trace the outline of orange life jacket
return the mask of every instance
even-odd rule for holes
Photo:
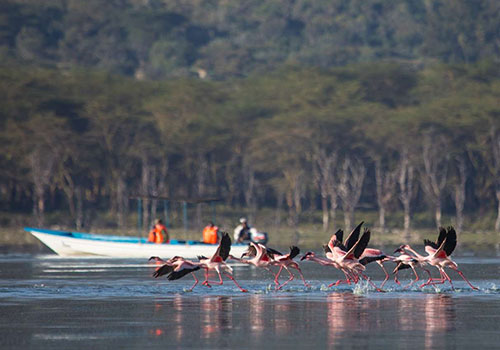
[[[207,226],[206,226],[203,231],[203,242],[206,243],[211,244],[215,244],[217,243],[217,239],[218,227],[216,226],[211,226],[213,227]]]
[[[167,243],[169,242],[167,229],[164,225],[160,224],[157,224],[149,233],[148,242],[151,242],[159,244],[163,243]],[[166,240],[164,239],[167,238]]]

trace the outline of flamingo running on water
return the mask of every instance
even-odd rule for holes
[[[279,290],[295,278],[293,274],[289,268],[297,270],[302,280],[305,287],[310,287],[310,284],[307,283],[299,266],[298,263],[293,260],[300,252],[299,248],[295,246],[291,246],[289,254],[283,254],[276,250],[270,248],[266,248],[266,252],[272,260],[272,265],[280,266],[279,270],[275,277],[276,290]],[[279,282],[279,276],[284,268],[290,275],[289,279],[280,285]]]
[[[392,260],[397,264],[393,271],[394,277],[395,282],[399,285],[401,284],[398,279],[398,273],[399,271],[407,268],[411,268],[415,276],[415,279],[410,281],[410,283],[405,286],[404,285],[404,289],[411,287],[415,282],[419,281],[419,276],[416,271],[415,267],[419,267],[426,271],[430,280],[431,276],[430,271],[424,267],[424,265],[417,260],[414,256],[408,254],[400,247],[393,252],[395,253],[402,253],[396,257]]]
[[[149,261],[154,260],[158,264],[162,264],[162,266],[158,267],[153,274],[153,277],[156,278],[166,275],[168,280],[176,280],[181,278],[190,273],[191,273],[195,280],[195,282],[189,290],[190,292],[197,285],[199,281],[193,272],[200,269],[199,263],[193,262],[185,259],[179,256],[176,256],[168,260],[164,260],[158,257],[154,256],[149,259]]]
[[[223,231],[221,240],[217,249],[213,256],[209,258],[203,256],[199,256],[199,263],[201,268],[205,269],[205,279],[202,283],[202,285],[206,285],[207,287],[211,287],[210,283],[215,284],[222,285],[223,283],[221,272],[233,281],[238,288],[243,292],[247,292],[247,290],[241,287],[238,283],[234,278],[232,274],[232,268],[228,265],[225,262],[229,255],[231,247],[231,240],[228,233],[224,232]],[[208,274],[210,270],[216,271],[219,278],[218,282],[209,281],[208,279],[209,275]]]
[[[240,258],[235,257],[230,254],[227,259],[229,259],[237,261],[241,263],[252,265],[259,268],[263,268],[270,272],[275,279],[276,276],[269,267],[273,264],[272,258],[268,254],[267,248],[263,245],[258,243],[250,242],[247,251],[243,253]],[[245,256],[251,257],[248,259],[244,259]]]
[[[390,277],[384,266],[384,263],[388,261],[393,261],[394,257],[387,255],[381,250],[367,247],[364,250],[359,260],[360,263],[365,266],[370,263],[375,262],[379,265],[385,274],[385,278],[379,287],[382,288]],[[362,226],[364,222],[362,221],[358,226],[354,228],[347,238],[343,244],[346,250],[348,250],[358,241],[360,234]],[[342,243],[343,237],[343,230],[339,230],[335,233],[334,244],[335,246],[335,241],[340,242],[339,247]]]
[[[383,291],[378,287],[364,274],[365,266],[359,261],[362,255],[367,246],[370,239],[371,231],[365,228],[364,232],[361,237],[353,245],[352,241],[353,241],[352,237],[356,237],[355,228],[346,241],[349,246],[346,246],[338,239],[336,234],[333,235],[328,244],[328,247],[332,253],[331,258],[339,264],[343,270],[348,272],[347,275],[352,276],[354,283],[359,282],[359,275],[366,280],[378,291]],[[346,283],[350,284],[349,278],[345,281],[338,280],[334,285],[337,285],[341,283]],[[367,263],[373,261],[372,258],[368,258],[363,262]],[[360,230],[360,225],[357,226]]]
[[[454,290],[454,287],[451,279],[444,269],[449,268],[457,272],[468,285],[474,290],[478,290],[478,288],[472,285],[462,272],[458,269],[458,265],[450,257],[456,246],[457,242],[457,237],[456,232],[453,227],[449,226],[447,230],[440,228],[440,232],[437,241],[433,242],[429,240],[424,240],[425,249],[428,255],[424,256],[421,255],[408,245],[401,246],[402,250],[412,252],[418,261],[423,264],[427,263],[428,264],[436,267],[440,271],[441,278],[435,279],[431,278],[420,286],[421,287],[431,284],[440,284],[448,281]]]

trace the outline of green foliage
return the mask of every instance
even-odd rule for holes
[[[134,0],[90,1],[66,0],[62,1],[6,0],[0,6],[0,52],[24,61],[63,67],[90,67],[141,78],[158,79],[169,77],[189,77],[201,70],[213,79],[244,77],[259,71],[269,71],[284,64],[295,64],[327,68],[354,63],[381,61],[417,62],[425,64],[436,59],[448,63],[470,63],[488,59],[499,60],[500,13],[497,0],[446,0],[432,1],[414,0],[396,1],[362,0],[346,1],[342,0],[324,1],[299,0],[292,3],[281,0],[259,1],[155,1],[139,2]],[[391,104],[397,103],[388,91],[397,91],[399,81],[394,73],[395,82],[380,82],[386,85],[385,96],[372,96]],[[366,84],[368,89],[377,88],[371,84]],[[404,79],[410,86],[412,79]],[[401,94],[411,86],[402,88]]]

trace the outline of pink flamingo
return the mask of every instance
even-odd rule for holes
[[[289,269],[290,268],[297,270],[303,282],[305,287],[310,287],[310,284],[307,283],[299,266],[293,259],[300,253],[300,249],[295,246],[291,246],[289,254],[282,254],[275,250],[270,248],[266,248],[267,255],[272,259],[272,265],[280,266],[279,270],[275,277],[276,290],[280,289],[291,281],[295,278],[293,274]],[[290,275],[289,279],[280,285],[279,282],[279,276],[284,268]]]
[[[457,272],[468,285],[473,289],[478,291],[478,288],[472,285],[462,272],[458,268],[458,266],[450,257],[456,246],[457,242],[457,237],[456,232],[453,227],[449,226],[447,230],[441,227],[437,242],[433,242],[429,240],[424,240],[425,249],[428,255],[424,256],[421,255],[408,245],[402,246],[402,249],[413,253],[418,261],[423,264],[427,263],[428,264],[434,266],[439,270],[441,278],[437,279],[429,278],[430,279],[419,287],[422,287],[429,284],[440,284],[448,281],[453,289],[454,287],[451,279],[444,269],[449,268]]]
[[[428,273],[430,279],[431,277],[429,269],[424,268],[422,264],[412,255],[406,254],[404,250],[400,247],[393,253],[402,253],[396,257],[392,260],[397,264],[393,271],[394,277],[395,282],[399,285],[401,284],[399,281],[397,276],[399,271],[407,268],[411,268],[416,277],[415,280],[411,280],[411,282],[404,287],[405,289],[411,287],[415,282],[419,281],[419,276],[416,271],[415,267],[419,267]]]
[[[328,244],[328,247],[332,253],[331,258],[340,265],[342,269],[348,271],[348,275],[354,276],[354,282],[357,283],[360,276],[366,280],[378,291],[382,291],[381,289],[374,285],[372,281],[364,274],[365,267],[359,260],[367,246],[370,239],[371,232],[367,229],[365,229],[363,234],[353,245],[349,239],[353,236],[352,232],[346,241],[348,245],[347,247],[339,240],[336,234],[333,235]],[[344,282],[339,280],[335,285],[337,285]],[[361,223],[353,232],[360,228],[362,223]],[[345,282],[346,283],[350,284],[349,277]]]
[[[301,257],[300,261],[306,260],[315,262],[323,266],[330,266],[340,270],[341,271],[345,274],[347,283],[350,284],[353,277],[349,275],[349,272],[344,269],[335,261],[329,258],[324,258],[316,256],[315,252],[308,251]],[[328,287],[330,287],[340,284],[341,280],[337,280],[339,281],[329,284]],[[330,254],[332,253],[328,250]]]
[[[220,285],[224,284],[223,283],[221,272],[234,282],[237,287],[243,292],[248,292],[246,289],[242,288],[234,278],[232,274],[232,268],[224,262],[229,256],[230,251],[231,247],[231,240],[228,233],[224,232],[218,247],[215,253],[211,258],[207,258],[203,256],[199,256],[199,261],[200,267],[205,268],[205,279],[202,283],[202,285],[206,285],[207,287],[211,287],[210,283]],[[209,281],[208,279],[209,275],[208,274],[211,269],[217,272],[219,278],[218,282]]]
[[[383,251],[373,248],[368,248],[367,246],[364,250],[359,260],[360,263],[365,266],[369,263],[376,262],[381,268],[385,274],[385,278],[381,284],[379,288],[383,288],[383,287],[389,278],[389,275],[385,268],[383,264],[388,261],[393,261],[394,257],[386,255]],[[349,250],[359,239],[361,228],[364,222],[362,220],[352,231],[346,239],[344,243],[342,243],[343,237],[343,230],[338,230],[335,234],[333,245],[337,245],[345,250]]]
[[[153,277],[156,278],[166,275],[168,280],[176,280],[181,278],[190,273],[191,273],[195,280],[195,282],[189,290],[190,292],[197,285],[199,281],[193,272],[200,269],[199,264],[185,259],[181,257],[176,256],[166,261],[160,258],[155,256],[150,258],[149,261],[153,260],[157,263],[162,263],[163,265],[157,268],[153,274]]]
[[[243,253],[240,258],[235,257],[230,254],[227,259],[229,259],[237,261],[241,263],[252,265],[256,267],[265,269],[271,273],[275,279],[276,276],[269,267],[273,264],[273,260],[269,256],[267,252],[267,248],[263,245],[258,243],[250,242],[247,251]],[[250,259],[242,259],[246,256],[250,257]]]

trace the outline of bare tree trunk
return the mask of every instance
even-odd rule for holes
[[[289,209],[289,222],[290,226],[297,226],[299,222],[299,217],[302,209],[301,204],[301,199],[303,198],[304,194],[303,173],[303,169],[294,169],[292,170],[286,170],[282,173],[284,173],[285,180],[287,184],[286,199],[287,204]]]
[[[447,144],[443,135],[436,135],[431,132],[425,135],[423,141],[423,154],[424,170],[422,178],[422,182],[423,188],[428,197],[430,202],[434,206],[436,225],[439,229],[441,225],[441,203],[444,189],[446,185],[449,156],[447,150]]]
[[[493,165],[493,174],[495,181],[495,190],[497,202],[497,216],[495,224],[495,231],[500,233],[500,135],[494,127],[490,127],[491,133],[490,135],[492,147]]]
[[[43,227],[45,220],[44,214],[45,212],[45,206],[46,192],[49,184],[53,176],[53,170],[56,158],[54,154],[49,152],[42,152],[38,147],[30,156],[31,173],[34,185],[34,204],[33,211],[38,225]]]
[[[203,197],[206,193],[208,174],[209,166],[207,161],[203,154],[199,153],[198,156],[196,173],[197,183],[197,197]],[[202,228],[202,206],[200,202],[196,207],[196,223],[198,227]]]
[[[337,152],[332,152],[329,154],[322,148],[317,148],[313,156],[313,171],[315,183],[319,189],[321,198],[323,230],[325,233],[328,229],[330,216],[328,209],[328,197],[330,196],[334,198],[335,203],[332,203],[332,209],[331,214],[333,214],[332,221],[334,221],[335,217],[336,204],[337,199],[335,179],[335,174],[334,172],[337,159]]]
[[[150,200],[151,199],[147,198],[150,194],[152,167],[148,158],[145,154],[141,159],[141,195],[146,196],[143,200],[143,204],[142,217],[143,227],[142,229],[146,228],[146,231],[150,228],[151,222],[154,218],[150,217],[151,212],[150,209]]]
[[[463,228],[463,215],[465,200],[466,192],[466,188],[467,172],[465,160],[463,155],[461,155],[456,157],[457,165],[457,180],[455,184],[454,199],[456,210],[456,224],[457,232],[460,233]]]
[[[329,222],[328,200],[327,197],[322,196],[321,199],[322,215],[323,231],[325,232],[328,230]]]
[[[125,180],[123,176],[119,176],[117,183],[117,192],[118,214],[118,226],[123,229],[126,225],[126,218],[128,205],[127,204],[128,200],[126,188],[126,184]]]
[[[251,215],[250,216],[251,220],[253,220],[255,216],[256,212],[256,193],[255,195],[256,179],[255,172],[251,164],[248,160],[248,157],[244,157],[243,162],[243,172],[242,176],[243,182],[243,192],[245,200],[246,207],[250,210]]]
[[[497,190],[496,190],[497,206],[497,218],[495,224],[495,230],[496,232],[500,232],[500,189],[499,189]]]
[[[332,186],[331,190],[329,191],[330,207],[330,220],[333,225],[335,225],[336,216],[338,207],[338,194],[336,186]]]
[[[414,166],[410,163],[409,152],[407,148],[404,148],[400,156],[399,167],[399,198],[403,205],[404,213],[404,234],[408,237],[410,229],[411,221],[411,200],[413,196],[414,176]]]
[[[281,225],[281,217],[283,204],[284,194],[281,190],[277,194],[277,202],[275,214],[275,226],[278,227]]]
[[[341,199],[344,212],[345,230],[348,231],[352,230],[354,219],[354,211],[359,201],[366,172],[365,166],[358,159],[351,160],[348,156],[343,162],[339,188],[339,196]]]
[[[237,194],[238,190],[238,180],[240,176],[241,172],[241,168],[238,163],[239,163],[239,158],[236,154],[232,154],[231,158],[229,160],[226,165],[224,175],[225,173],[225,178],[227,186],[226,202],[230,205],[232,205]]]
[[[395,171],[389,171],[382,168],[381,160],[379,158],[375,160],[375,171],[376,187],[377,201],[379,209],[379,227],[381,232],[385,232],[385,214],[388,207],[394,196],[396,180],[396,175],[397,175]]]
[[[83,206],[83,189],[81,185],[77,185],[75,190],[76,204],[76,210],[75,225],[77,230],[80,230],[83,226],[84,215]]]

